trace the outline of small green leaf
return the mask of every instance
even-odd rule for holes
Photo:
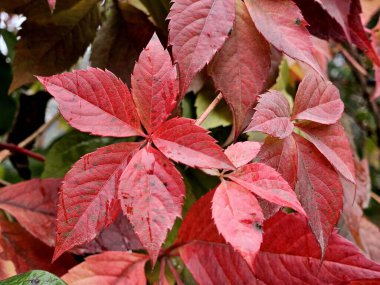
[[[3,281],[0,281],[0,284],[5,285],[66,285],[66,283],[62,280],[56,276],[46,271],[38,270],[35,270],[14,276]]]

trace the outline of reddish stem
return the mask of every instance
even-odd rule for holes
[[[1,143],[0,141],[0,150],[4,150],[4,149],[8,150],[13,153],[21,153],[26,155],[37,160],[41,161],[45,161],[45,157],[40,154],[34,152],[24,148],[18,146],[14,144],[8,143]]]

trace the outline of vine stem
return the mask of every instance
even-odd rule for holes
[[[13,153],[19,153],[24,154],[30,157],[40,161],[45,161],[45,157],[40,154],[21,147],[14,144],[8,143],[1,143],[0,141],[0,149],[3,150],[8,150]]]
[[[22,148],[23,148],[29,144],[34,140],[40,135],[44,132],[60,117],[60,114],[58,113],[51,119],[40,127],[32,134],[25,139],[17,145],[17,147]],[[0,151],[0,163],[1,163],[11,155],[13,153],[9,150],[8,149]]]
[[[380,204],[380,198],[376,193],[372,192],[371,193],[371,198],[373,198],[376,202]]]
[[[200,126],[206,119],[208,116],[215,108],[221,100],[223,97],[221,92],[219,92],[217,96],[215,98],[210,104],[207,108],[202,114],[195,122],[195,126],[196,125]]]

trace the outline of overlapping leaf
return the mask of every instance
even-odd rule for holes
[[[212,213],[213,219],[219,231],[223,236],[227,242],[231,244],[234,249],[238,251],[245,260],[253,270],[255,258],[260,248],[262,240],[262,232],[261,230],[264,219],[261,208],[255,196],[246,189],[236,183],[228,181],[222,181],[222,182],[215,191],[212,202]]]
[[[120,177],[119,196],[124,213],[128,218],[132,224],[137,235],[155,264],[161,245],[165,240],[167,232],[173,225],[176,218],[181,216],[181,210],[185,193],[185,187],[180,174],[168,159],[159,152],[152,148],[142,148],[132,159]]]
[[[357,280],[365,280],[374,282],[380,278],[380,266],[364,257],[354,245],[337,234],[333,233],[330,239],[329,246],[325,253],[323,262],[321,264],[321,255],[319,247],[307,226],[307,222],[305,218],[296,214],[287,215],[283,213],[279,213],[264,224],[264,237],[261,251],[256,261],[255,273],[258,279],[266,284],[274,284],[279,282],[283,284],[297,284],[301,282],[309,284],[346,284],[350,281]]]
[[[294,104],[292,119],[307,120],[323,124],[334,124],[339,120],[343,112],[344,108],[343,102],[341,101],[338,89],[330,82],[324,80],[316,74],[311,73],[304,78],[299,86]]]
[[[215,168],[234,169],[232,164],[225,155],[212,137],[208,135],[207,131],[200,127],[195,125],[193,120],[184,118],[174,118],[162,124],[153,135],[152,138],[154,143],[163,154],[174,161],[183,163],[192,167],[207,168]]]
[[[204,1],[190,0],[174,0],[168,18],[170,19],[169,26],[169,44],[172,45],[173,56],[175,61],[178,65],[180,77],[179,90],[180,97],[182,99],[196,73],[202,69],[212,58],[215,54],[223,45],[233,24],[235,16],[235,1],[231,0],[208,0]]]
[[[58,189],[61,187],[62,179],[34,179],[5,187],[0,189],[0,208],[6,211],[16,218],[21,225],[30,233],[35,237],[39,239],[49,246],[54,246],[54,241],[55,229],[51,224],[55,224],[56,214],[56,205],[58,197]]]
[[[251,163],[240,168],[227,176],[233,181],[251,191],[251,192],[268,201],[282,206],[289,207],[305,215],[306,215],[294,192],[289,185],[281,176],[281,175],[272,168],[262,163]]]
[[[178,92],[178,84],[176,67],[172,65],[169,53],[165,51],[156,35],[155,35],[140,55],[139,59],[135,66],[131,80],[132,82],[132,93],[141,121],[148,133],[152,132],[166,120],[176,105],[176,101]]]
[[[252,108],[257,99],[257,95],[263,90],[269,73],[271,63],[270,56],[271,53],[269,45],[262,35],[257,30],[243,2],[244,1],[235,1],[236,16],[231,35],[216,56],[209,68],[209,71],[215,83],[217,89],[221,91],[225,99],[230,106],[234,117],[235,133],[236,138],[247,125],[252,114]]]
[[[238,168],[252,161],[256,156],[259,152],[261,147],[260,143],[250,141],[246,141],[244,142],[238,142],[227,147],[224,153],[233,164],[236,168]]]
[[[117,252],[109,251],[104,253],[88,257],[84,262],[73,268],[61,278],[66,282],[73,285],[88,284],[102,284],[107,285],[122,284],[145,285],[146,281],[144,266],[148,259],[147,255],[127,252]]]
[[[312,53],[312,44],[309,32],[306,28],[307,24],[302,15],[298,7],[290,0],[276,1],[278,0],[246,0],[245,2],[249,12],[257,28],[269,42],[279,50],[291,57],[307,64],[322,75],[323,74],[319,66]]]
[[[117,195],[118,183],[121,174],[133,155],[141,145],[140,143],[120,143],[101,148],[92,153],[86,155],[81,158],[65,176],[64,183],[61,190],[58,204],[56,248],[54,258],[56,258],[64,252],[76,246],[93,240],[99,232],[115,221],[120,210],[120,206]]]
[[[255,106],[256,111],[252,118],[252,120],[246,131],[259,131],[270,135],[282,139],[288,136],[292,133],[294,126],[290,119],[290,107],[288,102],[284,95],[277,91],[269,91],[262,95],[256,107]]]
[[[311,128],[305,127],[299,128],[306,134],[306,138],[323,154],[336,170],[347,179],[353,183],[355,183],[355,168],[349,140],[345,134],[344,129],[339,123],[333,125],[327,126],[320,126]]]
[[[54,96],[58,103],[61,113],[72,126],[82,131],[97,135],[105,136],[124,137],[136,135],[141,135],[140,125],[137,113],[127,86],[111,72],[93,68],[89,68],[87,71],[81,70],[48,77],[39,77],[39,79],[48,91]]]
[[[302,205],[306,211],[310,226],[324,254],[327,247],[329,238],[333,231],[335,226],[339,219],[341,211],[343,207],[343,194],[341,185],[337,174],[327,160],[321,156],[313,145],[298,135],[293,135],[297,144],[298,156],[298,166],[296,191],[298,195]]]

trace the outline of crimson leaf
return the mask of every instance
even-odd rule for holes
[[[226,169],[234,169],[234,167],[212,137],[207,134],[207,131],[200,127],[195,125],[193,120],[184,118],[174,118],[163,123],[152,136],[153,142],[162,153],[167,157],[177,162],[180,162],[192,167]]]
[[[75,128],[81,131],[90,133],[95,135],[119,137],[124,137],[138,135],[142,135],[139,119],[130,93],[127,86],[111,72],[93,68],[85,70],[78,70],[48,77],[37,77],[51,95],[53,95],[58,102],[60,111],[66,120]]]
[[[261,145],[257,142],[247,141],[243,142],[239,142],[234,144],[232,144],[224,151],[225,154],[234,165],[237,168],[242,166],[252,161],[256,156],[260,150]]]
[[[289,207],[305,215],[306,215],[294,192],[289,185],[281,176],[281,175],[272,168],[264,164],[258,163],[251,163],[240,168],[227,177],[262,198],[268,201],[282,206]]]
[[[169,26],[169,44],[173,46],[173,56],[175,61],[178,65],[180,77],[180,99],[184,96],[194,76],[211,60],[214,55],[223,45],[233,24],[235,13],[234,0],[207,0],[203,1],[191,0],[174,0],[168,18],[170,19]]]
[[[209,71],[215,83],[217,89],[221,91],[226,101],[231,108],[234,117],[235,137],[237,137],[247,124],[252,115],[252,108],[256,100],[257,95],[263,90],[270,68],[271,63],[270,54],[271,54],[269,45],[262,35],[258,31],[252,21],[243,1],[235,1],[236,13],[235,21],[231,35],[221,49],[216,55],[212,63],[209,67]]]
[[[169,53],[164,48],[155,34],[145,49],[141,53],[138,61],[135,65],[131,80],[133,98],[137,108],[141,121],[148,133],[154,131],[169,116],[176,105],[176,99],[178,91],[177,73],[176,69],[172,64]]]
[[[161,246],[166,237],[167,231],[171,229],[176,218],[181,216],[181,210],[185,193],[185,187],[181,175],[167,158],[155,149],[148,147],[140,150],[132,159],[120,177],[119,194],[123,211],[133,225],[134,229],[142,244],[147,250],[154,264],[155,263]]]
[[[65,176],[58,203],[56,247],[54,258],[55,259],[64,252],[74,247],[88,242],[94,239],[96,235],[110,224],[115,221],[120,210],[120,206],[117,195],[118,180],[123,170],[127,165],[133,154],[141,145],[140,143],[120,143],[104,147],[86,155],[76,162],[72,168]]]
[[[252,118],[252,120],[246,131],[259,131],[270,135],[276,137],[280,138],[284,138],[288,136],[292,133],[294,126],[290,119],[290,108],[289,104],[287,100],[281,92],[275,91],[269,91],[260,97],[259,102],[255,108],[256,110]]]

